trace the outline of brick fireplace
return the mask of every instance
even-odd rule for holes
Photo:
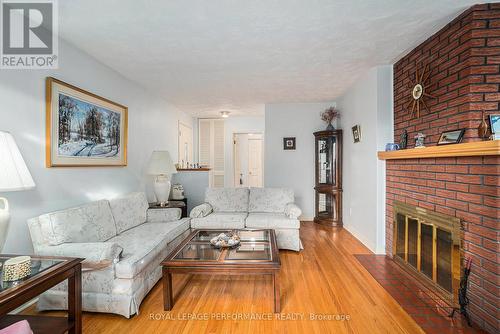
[[[499,113],[500,91],[500,4],[484,4],[474,6],[463,13],[396,63],[394,67],[394,135],[397,141],[404,128],[408,131],[409,146],[414,147],[413,137],[418,131],[426,134],[426,146],[434,146],[443,131],[466,128],[464,142],[479,142],[477,131],[483,109],[487,113]],[[500,177],[500,156],[494,154],[479,156],[457,156],[386,160],[387,181],[386,186],[386,251],[389,256],[393,255],[394,200],[460,219],[463,258],[471,258],[473,262],[468,295],[470,299],[469,310],[473,321],[480,327],[492,333],[500,331],[498,311],[500,291],[499,280],[499,259]],[[428,92],[437,97],[428,102],[431,113],[424,112],[418,119],[407,110],[410,80],[417,66],[428,64],[431,72]]]

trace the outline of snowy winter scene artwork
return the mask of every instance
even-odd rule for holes
[[[115,112],[80,100],[63,94],[59,94],[59,104],[58,145],[58,156],[93,157],[113,157],[119,155],[120,147],[120,113]]]
[[[51,127],[50,152],[50,166],[121,166],[126,165],[126,140],[127,108],[115,103],[49,77],[47,85],[50,109],[47,113],[48,123]]]

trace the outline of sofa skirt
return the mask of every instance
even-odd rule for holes
[[[280,249],[286,249],[295,251],[299,251],[303,249],[300,237],[299,229],[274,229],[276,235],[278,247]]]

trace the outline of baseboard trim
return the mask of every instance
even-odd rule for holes
[[[344,228],[352,235],[357,239],[373,253],[375,254],[376,253],[376,249],[375,245],[367,240],[366,239],[364,236],[351,226],[349,225],[344,225]]]

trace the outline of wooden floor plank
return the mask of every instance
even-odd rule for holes
[[[141,305],[139,314],[130,319],[115,315],[91,313],[84,313],[83,320],[84,333],[132,334],[137,333],[331,333],[424,333],[412,319],[352,255],[372,253],[345,229],[331,228],[304,221],[301,230],[301,238],[305,249],[300,252],[281,251],[281,299],[283,316],[297,315],[297,320],[278,320],[273,313],[273,292],[271,276],[236,276],[174,275],[173,284],[175,303],[171,313],[163,311],[162,290],[161,281],[156,285]],[[223,320],[215,318],[217,314],[256,315],[269,315],[273,320]],[[210,320],[151,320],[151,316],[168,315],[178,317],[185,317],[189,314],[208,315]],[[350,317],[349,321],[320,320],[310,321],[310,314],[321,315],[333,315],[344,314]]]

